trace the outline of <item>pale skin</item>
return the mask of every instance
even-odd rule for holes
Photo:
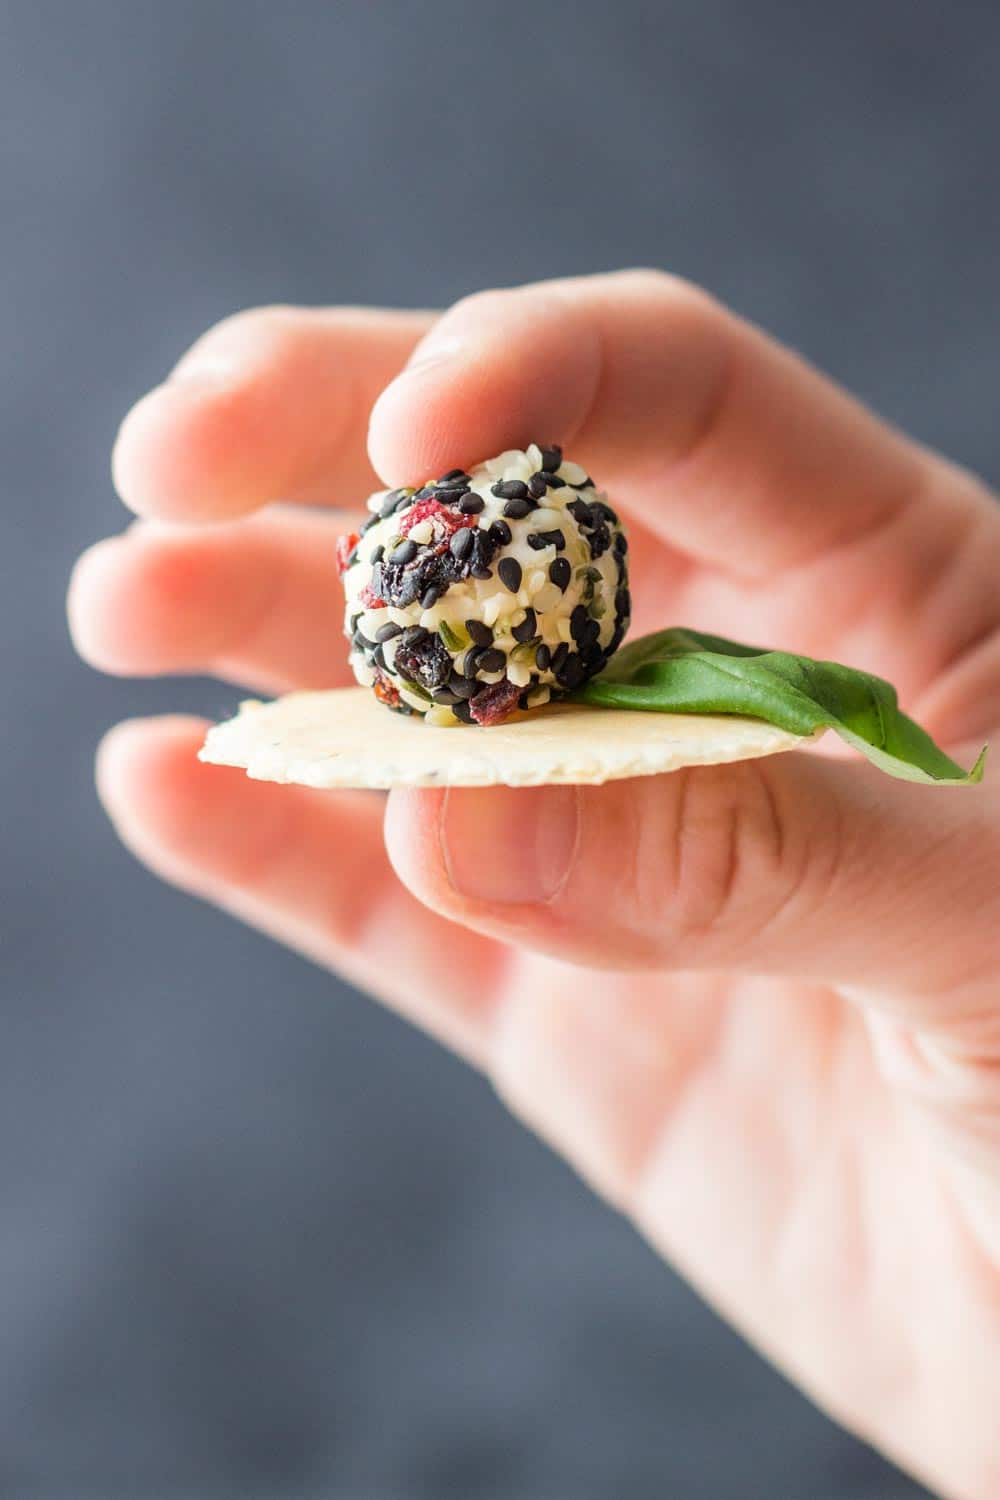
[[[812,752],[582,789],[328,793],[264,785],[195,760],[204,724],[172,716],[119,724],[98,753],[98,787],[122,839],[158,873],[252,923],[385,1000],[486,1072],[511,1108],[567,1157],[733,1323],[833,1416],[950,1498],[996,1500],[1000,1487],[1000,818],[996,774],[972,790],[895,783],[858,760]],[[116,674],[212,673],[257,693],[348,682],[333,541],[376,485],[412,482],[531,441],[558,441],[613,494],[630,529],[637,632],[677,623],[860,665],[895,681],[903,703],[966,766],[1000,724],[1000,511],[979,480],[886,427],[796,358],[690,286],[645,270],[478,295],[438,314],[261,308],[218,324],[125,419],[114,453],[116,486],[142,520],[85,553],[72,577],[69,618],[81,654]],[[406,954],[406,975],[378,961],[391,946]]]

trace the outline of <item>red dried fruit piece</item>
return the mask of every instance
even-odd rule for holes
[[[407,536],[413,527],[424,520],[431,520],[448,535],[469,525],[471,518],[441,504],[437,499],[428,498],[419,502],[400,520],[399,529],[401,535]]]
[[[373,592],[370,584],[366,584],[362,590],[359,597],[361,603],[365,608],[374,610],[387,607],[386,601],[381,598]]]
[[[385,675],[380,669],[376,667],[373,688],[376,698],[386,706],[394,708],[400,703],[400,695],[398,689]]]
[[[522,689],[504,679],[496,683],[486,686],[469,701],[469,708],[474,720],[482,726],[496,725],[506,719],[516,709]]]
[[[336,538],[336,559],[339,573],[342,575],[350,565],[350,556],[360,539],[358,533],[353,532]]]

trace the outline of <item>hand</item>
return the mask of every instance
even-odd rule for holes
[[[376,993],[487,1071],[510,1106],[572,1160],[722,1311],[836,1417],[952,1497],[995,1500],[1000,1484],[1000,799],[992,787],[941,791],[891,782],[863,763],[810,752],[593,788],[400,792],[380,798],[268,786],[195,762],[203,725],[171,717],[119,725],[99,751],[100,792],[125,842],[163,876],[227,908]],[[1000,722],[1000,512],[977,480],[887,429],[795,358],[688,286],[641,271],[473,296],[443,315],[264,309],[219,324],[124,421],[114,467],[122,497],[147,519],[87,552],[74,574],[69,611],[79,649],[94,665],[116,673],[210,672],[262,692],[347,682],[333,538],[352,518],[319,507],[358,503],[378,481],[369,461],[387,485],[422,478],[532,440],[558,440],[606,486],[630,518],[637,633],[674,622],[845,661],[894,680],[905,706],[964,762]]]

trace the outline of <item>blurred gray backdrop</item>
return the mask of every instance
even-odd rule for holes
[[[126,521],[108,483],[107,454],[119,417],[210,321],[260,300],[444,303],[478,286],[642,262],[697,278],[807,353],[895,419],[995,479],[1000,209],[997,186],[999,8],[987,3],[731,3],[365,4],[0,0],[0,449],[3,459],[0,614],[0,1494],[21,1497],[241,1496],[685,1500],[895,1500],[918,1490],[831,1426],[712,1317],[624,1226],[503,1113],[485,1086],[435,1047],[307,963],[154,881],[118,847],[92,795],[92,746],[117,716],[181,706],[218,714],[235,696],[217,683],[103,681],[73,660],[64,629],[61,594],[75,552]]]

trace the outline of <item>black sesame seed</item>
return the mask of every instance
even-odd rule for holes
[[[586,476],[576,487],[579,489],[590,487],[595,487],[595,482],[592,477]]]
[[[352,636],[352,646],[357,650],[366,653],[370,652],[373,648],[373,642],[364,636],[360,629],[356,629]]]
[[[417,544],[409,538],[405,538],[389,555],[389,562],[394,565],[405,566],[416,558],[418,550]]]
[[[554,529],[530,534],[527,539],[529,544],[538,551],[549,546],[554,546],[558,552],[564,551],[566,546],[565,535],[561,529]]]
[[[415,492],[410,498],[414,502],[434,497],[434,487],[431,485],[427,485]]]
[[[568,503],[567,509],[581,527],[591,528],[594,523],[593,511],[590,506],[584,501],[578,499]]]
[[[593,619],[588,619],[579,636],[578,640],[581,651],[589,650],[597,641],[600,634],[600,623]]]
[[[373,551],[369,559],[370,565],[381,561],[385,553],[385,548],[384,544],[379,544]]]
[[[457,697],[448,687],[440,688],[432,692],[432,697],[435,703],[441,704],[447,706],[452,706],[460,700]]]
[[[619,531],[615,534],[613,546],[615,553],[620,557],[626,555],[628,548],[628,541],[624,532]]]
[[[530,641],[536,634],[536,614],[534,609],[529,607],[526,612],[525,619],[511,630],[512,637],[520,643]]]
[[[535,655],[535,665],[540,672],[544,672],[548,670],[551,663],[552,655],[550,647],[543,643],[537,649]]]
[[[351,614],[349,625],[351,635],[355,631],[362,616],[361,612]]]
[[[372,664],[383,670],[387,668],[383,649],[381,644],[377,644],[371,654],[371,658]]]
[[[497,546],[506,546],[512,541],[512,534],[511,529],[504,520],[496,519],[488,529],[488,535],[493,539]]]
[[[449,677],[447,686],[456,699],[470,699],[481,686],[473,679],[455,672]]]
[[[458,503],[458,507],[461,513],[468,515],[476,515],[482,511],[485,503],[481,495],[471,490],[464,493]]]
[[[551,656],[551,670],[558,675],[562,669],[569,655],[570,648],[567,642],[561,642]]]
[[[420,625],[415,625],[405,629],[401,636],[401,645],[407,648],[412,648],[424,642],[429,637],[430,632]]]
[[[506,665],[506,657],[503,651],[495,648],[490,648],[479,655],[477,663],[477,672],[492,673],[503,671]]]
[[[529,495],[532,499],[539,500],[545,495],[547,487],[547,475],[536,471],[529,479],[528,484],[528,491]]]
[[[599,523],[590,534],[588,540],[592,559],[597,559],[607,551],[611,542],[611,534],[607,524]]]
[[[485,649],[491,646],[493,641],[493,633],[490,627],[481,621],[473,619],[465,620],[465,629],[475,645]]]
[[[566,482],[560,477],[553,473],[539,471],[532,477],[541,481],[547,488],[556,489],[564,487]]]
[[[523,481],[515,480],[499,480],[492,487],[492,493],[497,497],[507,500],[518,499],[522,500],[528,497],[528,487]]]
[[[581,603],[574,607],[570,616],[570,629],[574,641],[579,641],[589,618],[586,609]]]
[[[466,652],[463,662],[462,661],[461,675],[470,680],[475,678],[479,658],[483,648],[473,647]]]
[[[386,495],[379,508],[379,519],[385,519],[395,512],[401,497],[401,492],[398,490],[392,490]]]
[[[515,557],[504,557],[498,564],[497,571],[501,581],[510,592],[517,593],[521,587],[522,579],[522,567]]]
[[[477,564],[470,568],[470,575],[475,578],[481,580],[487,580],[493,577],[492,570],[484,564]]]
[[[563,687],[569,690],[574,689],[580,685],[584,679],[585,671],[582,661],[578,655],[571,655],[567,659],[558,675],[558,680]]]
[[[467,702],[458,702],[453,705],[452,712],[461,722],[470,725],[475,723],[471,711]]]
[[[605,658],[609,658],[617,650],[625,636],[626,630],[625,624],[619,621],[610,640],[604,652]]]
[[[376,642],[381,643],[387,642],[402,633],[402,627],[395,623],[390,621],[383,625],[376,631],[375,638]]]
[[[469,527],[463,527],[452,534],[449,545],[452,553],[459,560],[465,559],[473,549],[474,541],[474,533]]]
[[[469,477],[464,470],[459,468],[450,470],[439,478],[437,482],[438,486],[445,486],[457,480],[467,481]]]
[[[560,445],[552,445],[541,450],[541,467],[543,471],[551,472],[559,468],[562,462],[562,451]]]
[[[364,534],[380,521],[380,516],[376,513],[370,513],[360,528],[360,534]]]
[[[525,498],[515,498],[507,501],[502,514],[509,519],[523,519],[535,508],[532,502]]]
[[[615,607],[616,617],[621,618],[629,616],[631,612],[631,597],[628,588],[621,588],[616,591],[615,598]]]
[[[421,608],[424,610],[432,609],[440,597],[443,590],[435,585],[432,585],[425,590],[420,599]]]
[[[564,592],[568,586],[572,577],[569,561],[564,557],[556,557],[549,566],[548,572],[550,580]]]

